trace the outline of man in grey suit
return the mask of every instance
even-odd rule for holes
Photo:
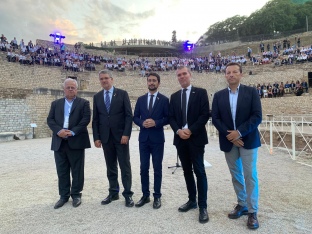
[[[72,79],[66,79],[64,83],[64,89],[65,97],[52,102],[50,111],[47,119],[47,123],[51,130],[53,131],[51,148],[54,152],[56,166],[58,177],[58,183],[60,199],[53,208],[57,209],[63,206],[68,201],[70,196],[73,198],[73,207],[78,207],[81,203],[81,192],[83,188],[84,180],[84,172],[85,148],[91,148],[87,127],[90,121],[91,114],[89,101],[82,98],[76,97],[78,85],[76,80]],[[72,175],[72,183],[70,179],[70,171]]]
[[[93,104],[93,120],[92,124],[94,143],[97,148],[103,147],[107,170],[107,175],[109,182],[109,195],[100,203],[104,205],[108,204],[115,200],[119,200],[119,190],[118,175],[117,160],[120,166],[122,182],[124,189],[122,194],[125,198],[126,203],[124,204],[128,207],[132,207],[134,203],[132,199],[133,192],[131,191],[132,179],[129,149],[129,140],[132,129],[132,111],[129,97],[126,91],[113,87],[113,78],[110,71],[106,70],[99,71],[99,80],[103,89],[103,90],[94,95]]]
[[[216,93],[214,96],[212,107],[212,122],[219,132],[220,149],[225,152],[225,157],[232,177],[232,181],[237,198],[237,204],[234,209],[227,215],[231,219],[235,219],[248,214],[247,226],[251,229],[257,229],[259,225],[257,217],[258,205],[258,188],[257,165],[258,147],[261,145],[258,127],[262,120],[262,110],[259,96],[255,88],[246,86],[240,83],[242,76],[242,68],[240,64],[236,63],[229,63],[226,67],[226,71],[225,76],[228,83],[228,87]]]

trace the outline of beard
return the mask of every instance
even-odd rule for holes
[[[153,91],[157,90],[157,87],[155,86],[150,86],[148,87],[149,91]]]

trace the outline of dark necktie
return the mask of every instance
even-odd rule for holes
[[[153,106],[153,96],[155,95],[150,95],[149,108],[149,113],[151,114]]]
[[[184,127],[186,125],[187,121],[186,105],[186,93],[187,89],[183,89],[182,98],[182,127]]]
[[[109,91],[106,91],[105,96],[105,103],[107,111],[108,113],[110,109],[110,100]]]

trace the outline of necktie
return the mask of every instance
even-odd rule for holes
[[[182,98],[182,126],[184,127],[186,125],[187,121],[186,104],[186,93],[187,89],[183,89]]]
[[[149,108],[149,113],[151,114],[153,106],[153,99],[154,95],[150,95]]]
[[[110,100],[109,91],[106,91],[105,96],[105,103],[107,111],[108,113],[110,109]]]

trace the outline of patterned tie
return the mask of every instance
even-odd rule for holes
[[[106,91],[105,96],[105,103],[107,111],[108,113],[110,109],[110,100],[109,91]]]
[[[151,114],[153,106],[153,99],[154,95],[150,95],[149,108],[149,114]]]
[[[184,127],[186,125],[187,121],[186,101],[186,93],[187,89],[183,89],[182,98],[182,127]]]

